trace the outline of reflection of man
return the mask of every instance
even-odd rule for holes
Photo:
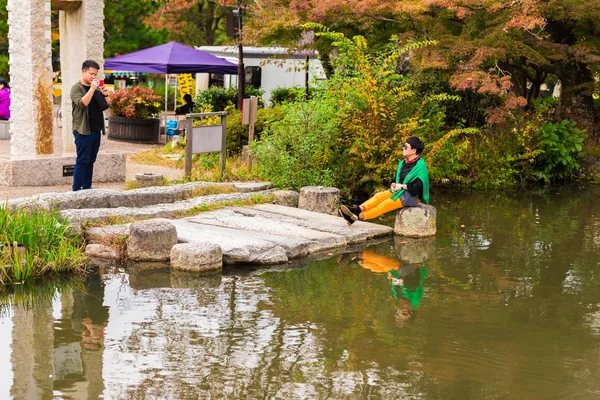
[[[73,132],[77,155],[73,178],[73,191],[84,189],[91,189],[92,184],[93,168],[99,150],[101,139],[101,134],[104,130],[104,117],[103,113],[108,107],[107,97],[108,93],[104,86],[99,86],[100,82],[96,79],[99,68],[99,64],[92,60],[86,60],[82,65],[82,79],[71,88],[70,93],[72,104]]]

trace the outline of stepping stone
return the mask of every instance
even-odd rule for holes
[[[339,189],[334,187],[312,186],[301,187],[299,198],[298,208],[331,215],[336,215],[339,204]]]
[[[437,210],[433,206],[425,204],[420,204],[415,207],[407,207],[399,209],[396,214],[394,233],[399,236],[416,237],[424,237],[435,236],[436,232],[436,220]]]

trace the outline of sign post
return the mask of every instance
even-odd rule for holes
[[[257,119],[257,112],[258,100],[256,96],[250,96],[252,97],[243,100],[242,115],[242,124],[248,124],[249,126],[248,146],[250,146],[253,141],[254,137],[255,124]],[[252,159],[249,153],[248,155],[248,167],[250,170],[252,163]]]
[[[186,125],[186,146],[185,173],[186,177],[191,178],[192,158],[193,154],[197,154],[215,152],[220,152],[220,160],[219,167],[221,178],[223,177],[226,165],[226,126],[227,112],[211,112],[207,113],[197,113],[187,114]],[[221,121],[220,125],[198,126],[193,126],[194,119],[207,117],[220,116]]]

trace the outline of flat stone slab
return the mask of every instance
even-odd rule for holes
[[[256,183],[236,182],[221,183],[209,182],[193,182],[189,183],[165,186],[156,186],[125,191],[104,189],[98,189],[84,190],[75,192],[47,193],[29,197],[9,200],[7,204],[10,209],[22,207],[29,207],[53,208],[61,210],[80,209],[116,208],[123,207],[142,207],[180,201],[194,197],[194,191],[203,187],[216,186],[233,186],[239,193],[248,193],[268,189],[273,185],[269,182],[260,182]]]
[[[171,220],[177,230],[179,242],[188,242],[213,243],[221,247],[225,264],[246,263],[273,264],[282,263],[294,258],[322,252],[364,242],[373,238],[393,234],[393,228],[370,223],[360,222],[348,227],[343,218],[288,207],[264,204],[251,207],[234,207],[177,220]]]
[[[266,238],[255,233],[233,229],[207,225],[197,223],[184,219],[170,221],[175,225],[177,232],[179,241],[186,243],[209,243],[218,245],[221,248],[223,256],[223,262],[227,264],[248,263],[271,264],[283,263],[288,261],[288,257],[286,249],[282,246],[276,243],[276,237]]]
[[[248,200],[254,193],[233,193],[231,194],[222,194],[203,196],[173,203],[167,203],[142,207],[128,207],[108,208],[86,209],[70,209],[61,211],[61,216],[66,219],[70,220],[72,225],[76,232],[81,231],[83,225],[87,222],[106,222],[110,220],[114,220],[131,218],[138,219],[165,218],[173,219],[178,218],[194,209],[196,207],[216,203],[240,200]],[[268,192],[264,193],[258,192],[258,194],[263,194],[268,195]]]
[[[328,232],[324,232],[299,225],[296,221],[289,219],[287,221],[277,217],[273,218],[271,214],[265,213],[256,213],[248,212],[246,207],[239,207],[237,208],[230,208],[208,213],[204,213],[194,217],[187,218],[187,220],[207,225],[219,226],[223,227],[272,235],[283,238],[298,239],[303,239],[308,242],[308,249],[309,253],[314,253],[334,248],[345,247],[348,243],[344,235]]]
[[[390,235],[394,232],[392,227],[361,221],[356,222],[352,225],[348,226],[345,220],[341,217],[324,214],[301,209],[288,207],[272,204],[261,204],[253,207],[254,212],[261,211],[271,215],[275,218],[285,219],[294,221],[298,224],[313,229],[338,234],[345,236],[349,244],[354,244],[363,242],[370,239]]]

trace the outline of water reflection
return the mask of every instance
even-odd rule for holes
[[[391,291],[393,298],[398,300],[397,310],[395,314],[395,320],[398,326],[414,317],[415,311],[419,306],[423,296],[426,277],[426,266],[413,263],[402,263],[399,258],[404,256],[404,260],[423,262],[427,257],[427,250],[433,252],[433,241],[429,239],[419,239],[395,238],[395,251],[398,256],[388,256],[374,250],[365,249],[356,256],[358,264],[364,268],[377,273],[385,273],[391,285]]]
[[[447,197],[438,205],[438,237],[419,241],[401,238],[306,264],[246,273],[226,270],[224,276],[169,272],[161,265],[134,265],[102,269],[82,284],[83,290],[58,285],[19,293],[21,301],[5,301],[0,321],[0,398],[305,398],[596,398],[600,392],[600,293],[600,209],[595,192],[582,192],[578,198],[546,195],[514,198],[487,196]]]

